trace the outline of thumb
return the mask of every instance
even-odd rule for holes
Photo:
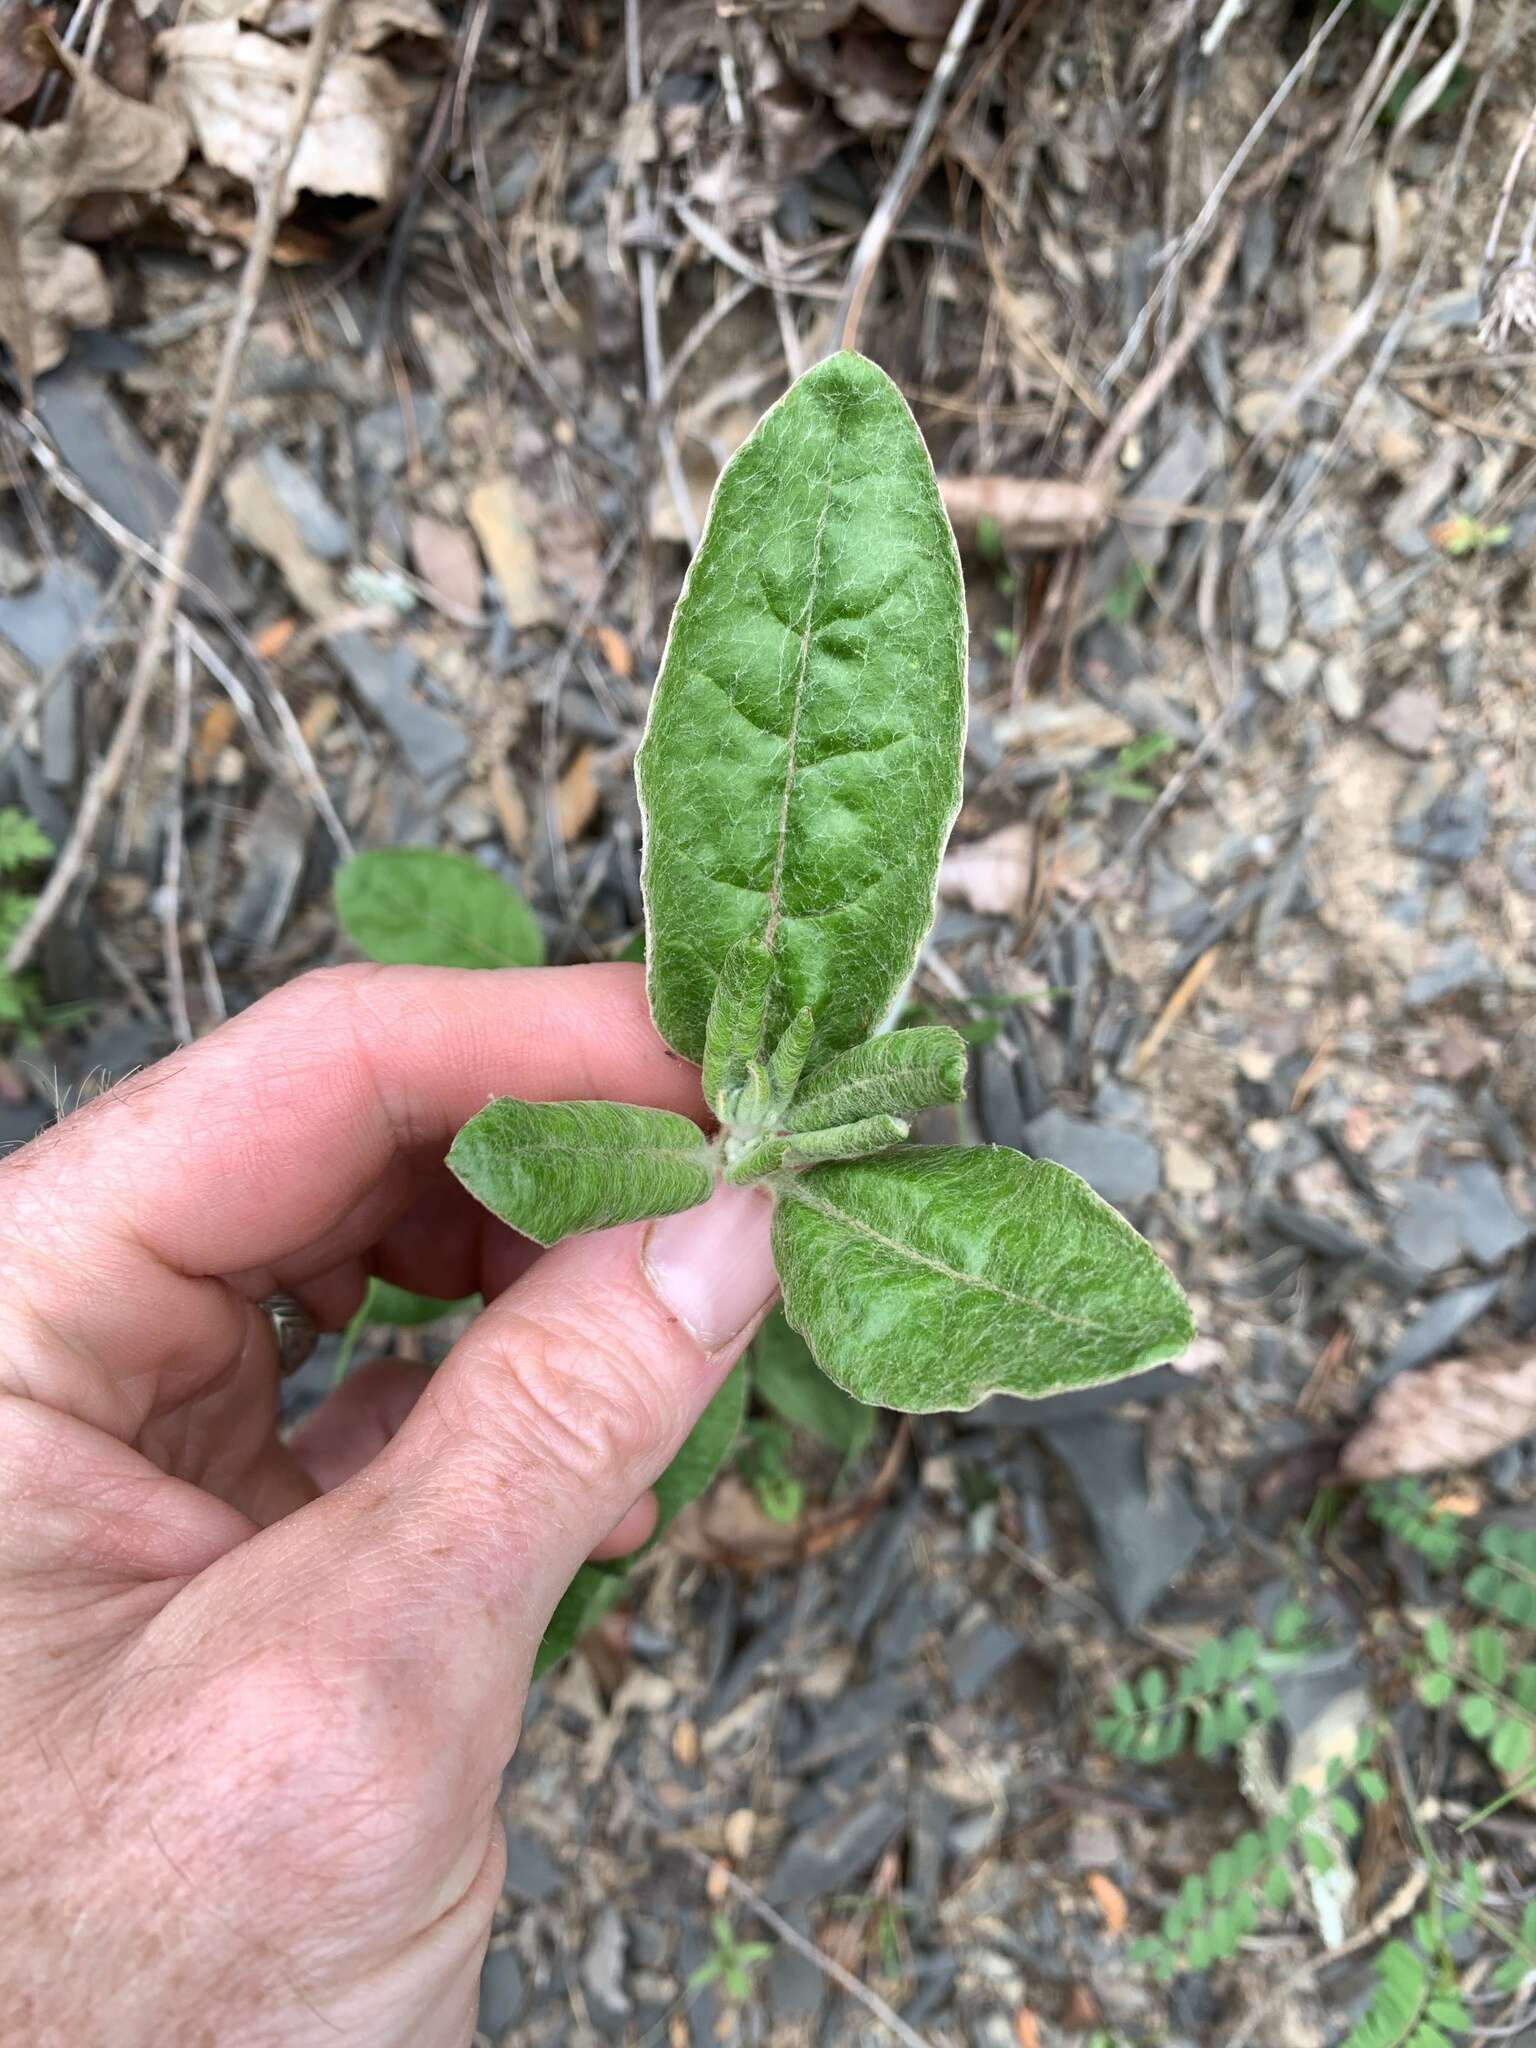
[[[385,1670],[436,1715],[441,1733],[466,1741],[496,1770],[510,1753],[531,1663],[553,1610],[579,1567],[663,1471],[743,1350],[778,1289],[769,1246],[771,1200],[759,1191],[722,1188],[699,1210],[569,1241],[546,1254],[479,1317],[432,1379],[398,1434],[366,1470],[255,1538],[204,1578],[234,1567],[260,1577],[232,1601],[227,1587],[206,1589],[230,1616],[266,1606],[270,1624],[301,1637],[308,1622],[322,1626],[331,1654],[365,1670]]]

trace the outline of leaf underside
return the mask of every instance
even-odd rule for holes
[[[656,1529],[644,1549],[654,1546],[676,1515],[705,1491],[730,1450],[740,1430],[747,1389],[747,1370],[739,1364],[724,1382],[675,1457],[654,1486],[658,1510]],[[621,1597],[627,1575],[627,1563],[605,1566],[583,1565],[556,1609],[537,1653],[533,1675],[537,1678],[568,1653],[582,1634],[596,1625]]]
[[[804,1004],[814,1008],[821,1054],[858,1042],[877,1023],[906,979],[933,916],[937,866],[960,800],[965,713],[965,616],[958,556],[925,447],[902,396],[884,373],[858,355],[838,354],[809,371],[770,412],[724,470],[675,615],[635,771],[644,821],[649,999],[658,1030],[685,1058],[701,1061],[711,1000],[724,957],[740,939],[763,938],[779,966],[767,1028],[775,1037]]]
[[[916,1147],[880,1158],[821,1167],[779,1182],[773,1242],[788,1321],[806,1337],[823,1372],[862,1401],[909,1412],[964,1411],[995,1391],[1035,1397],[1114,1380],[1178,1356],[1194,1334],[1188,1306],[1178,1285],[1143,1239],[1073,1173],[1000,1146],[963,1149]]]
[[[544,957],[542,934],[531,908],[509,885],[466,856],[425,848],[375,849],[358,855],[339,869],[334,884],[338,919],[355,945],[371,959],[382,963],[478,968],[540,965]]]
[[[713,1156],[699,1128],[684,1116],[658,1110],[605,1102],[533,1103],[501,1097],[461,1128],[446,1162],[469,1192],[515,1231],[546,1247],[574,1234],[676,1213],[706,1201],[713,1186]]]
[[[881,1114],[908,1117],[942,1102],[959,1102],[965,1095],[966,1047],[959,1034],[945,1026],[920,1026],[892,1031],[837,1053],[803,1080],[785,1122],[792,1133],[848,1124]]]

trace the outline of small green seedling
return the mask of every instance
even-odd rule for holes
[[[545,1246],[574,1233],[673,1214],[703,1202],[720,1183],[761,1188],[774,1200],[773,1245],[788,1320],[834,1383],[863,1402],[910,1412],[967,1409],[997,1390],[1033,1397],[1117,1379],[1179,1355],[1193,1331],[1179,1286],[1134,1229],[1069,1171],[1005,1148],[903,1147],[915,1114],[963,1095],[966,1047],[944,1026],[884,1030],[933,921],[938,867],[961,799],[966,707],[966,614],[958,553],[923,441],[897,387],[870,361],[844,352],[811,369],[767,415],[724,471],[674,616],[637,763],[649,1004],[660,1036],[701,1072],[714,1135],[680,1115],[609,1102],[493,1102],[459,1132],[448,1162],[467,1189],[515,1230]]]
[[[18,878],[50,861],[54,851],[52,843],[30,815],[17,807],[0,807],[0,956],[4,955],[30,915],[35,895],[17,885]],[[42,1020],[43,1004],[37,984],[31,977],[14,975],[0,966],[0,1032],[11,1026],[25,1031],[34,1027]]]
[[[690,1990],[699,1990],[717,1982],[730,2003],[741,2005],[751,1996],[753,1971],[774,1954],[773,1944],[759,1941],[740,1942],[725,1913],[717,1913],[710,1919],[714,1950],[691,1974],[688,1981]]]

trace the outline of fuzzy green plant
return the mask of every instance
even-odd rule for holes
[[[682,1212],[725,1183],[763,1188],[774,1200],[773,1245],[788,1320],[827,1377],[859,1401],[911,1412],[965,1409],[998,1390],[1032,1397],[1116,1379],[1179,1355],[1193,1331],[1179,1286],[1135,1230],[1069,1171],[1005,1148],[908,1146],[912,1118],[964,1092],[965,1044],[942,1025],[886,1030],[934,917],[938,868],[961,797],[966,705],[966,617],[958,554],[923,441],[896,386],[863,357],[839,353],[805,374],[726,466],[675,613],[635,771],[644,825],[643,879],[648,1000],[659,1035],[700,1070],[713,1133],[678,1115],[618,1103],[493,1102],[458,1134],[448,1164],[474,1195],[519,1233],[545,1246],[574,1233]]]
[[[1484,1898],[1474,1858],[1450,1868],[1425,1825],[1387,1717],[1409,1685],[1427,1710],[1447,1716],[1482,1752],[1504,1791],[1460,1824],[1463,1837],[1536,1782],[1536,1531],[1496,1523],[1477,1530],[1438,1510],[1416,1481],[1366,1489],[1365,1506],[1372,1521],[1450,1581],[1447,1611],[1404,1613],[1375,1635],[1376,1705],[1348,1750],[1333,1756],[1309,1784],[1266,1784],[1266,1727],[1279,1713],[1273,1679],[1291,1660],[1303,1663],[1324,1644],[1306,1607],[1292,1600],[1277,1610],[1266,1635],[1246,1626],[1208,1643],[1180,1668],[1156,1664],[1114,1684],[1094,1732],[1101,1746],[1128,1763],[1157,1768],[1187,1754],[1211,1763],[1233,1754],[1261,1819],[1185,1879],[1154,1930],[1131,1951],[1160,1983],[1234,1959],[1247,1939],[1308,1903],[1322,1926],[1321,1898],[1349,1896],[1352,1858],[1368,1810],[1395,1799],[1423,1874],[1424,1903],[1377,1952],[1371,1998],[1340,2048],[1449,2048],[1474,2029],[1454,1945],[1474,1927],[1501,1958],[1486,1977],[1493,1989],[1515,1997],[1536,1982],[1536,1902],[1526,1902],[1517,1923]]]
[[[31,875],[51,859],[55,848],[30,814],[14,806],[0,807],[0,958],[6,953],[30,914],[36,896],[26,885]],[[11,1030],[31,1030],[42,1020],[42,998],[34,977],[19,976],[0,966],[0,1036]]]

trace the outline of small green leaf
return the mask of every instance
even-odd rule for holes
[[[360,1314],[365,1325],[375,1324],[401,1328],[423,1326],[470,1307],[479,1298],[475,1295],[452,1301],[412,1292],[375,1278],[370,1280]]]
[[[668,1112],[612,1103],[527,1103],[508,1097],[493,1102],[461,1129],[448,1155],[448,1166],[472,1194],[517,1232],[546,1247],[572,1234],[675,1213],[705,1201],[713,1186],[713,1155],[699,1128],[688,1119]]]
[[[1270,1628],[1271,1642],[1278,1648],[1293,1648],[1306,1636],[1312,1624],[1308,1608],[1300,1601],[1291,1601],[1282,1605],[1275,1613]]]
[[[1447,1625],[1441,1617],[1435,1615],[1426,1622],[1423,1634],[1425,1652],[1434,1664],[1444,1667],[1450,1665],[1453,1659],[1453,1648],[1451,1636]]]
[[[1417,1688],[1420,1699],[1424,1705],[1433,1708],[1443,1707],[1451,1700],[1455,1691],[1454,1681],[1449,1673],[1437,1670],[1425,1672],[1418,1679]]]
[[[803,1079],[786,1118],[786,1128],[794,1132],[844,1124],[883,1114],[908,1118],[929,1107],[963,1100],[966,1082],[966,1047],[959,1034],[945,1026],[915,1026],[880,1035],[836,1054]]]
[[[1322,1836],[1304,1830],[1300,1837],[1300,1847],[1304,1859],[1311,1869],[1321,1875],[1327,1875],[1337,1867],[1338,1858],[1330,1845]]]
[[[1274,1863],[1265,1877],[1263,1889],[1266,1903],[1275,1910],[1283,1910],[1290,1902],[1292,1894],[1292,1881],[1286,1867],[1280,1863]]]
[[[905,981],[933,917],[938,862],[959,803],[966,704],[966,624],[958,554],[922,439],[898,389],[872,362],[844,352],[815,365],[769,413],[724,469],[674,617],[635,771],[643,818],[651,1010],[663,1037],[688,1059],[700,1060],[713,984],[726,953],[742,937],[765,939],[780,965],[771,1028],[810,1004],[825,1051],[859,1042],[882,1017]]]
[[[1459,1703],[1458,1716],[1462,1728],[1473,1739],[1482,1740],[1492,1732],[1497,1720],[1497,1710],[1491,1701],[1480,1695],[1466,1695]]]
[[[1352,1840],[1360,1833],[1361,1825],[1359,1817],[1349,1802],[1341,1797],[1334,1797],[1328,1803],[1329,1815],[1338,1833],[1346,1840]]]
[[[806,1005],[787,1024],[769,1059],[767,1073],[770,1095],[776,1103],[789,1104],[797,1091],[814,1041],[816,1015]]]
[[[1488,1749],[1489,1756],[1496,1769],[1507,1776],[1516,1776],[1526,1768],[1536,1747],[1536,1739],[1525,1724],[1512,1718],[1506,1718],[1500,1722],[1494,1733]]]
[[[766,1320],[753,1344],[751,1362],[753,1387],[758,1397],[787,1423],[803,1428],[844,1457],[857,1456],[868,1444],[876,1426],[876,1411],[844,1392],[819,1371],[804,1341],[777,1310]],[[1129,1711],[1135,1712],[1134,1696]]]
[[[1479,1628],[1472,1631],[1467,1640],[1467,1650],[1474,1670],[1481,1679],[1495,1687],[1503,1685],[1507,1667],[1507,1647],[1505,1638],[1497,1629]]]
[[[793,1164],[815,1164],[849,1160],[875,1155],[901,1144],[908,1137],[909,1127],[903,1120],[882,1114],[839,1126],[796,1133],[788,1143],[787,1157]]]
[[[702,1060],[703,1091],[710,1108],[726,1121],[748,1080],[750,1069],[762,1056],[774,966],[772,951],[756,939],[746,938],[731,948],[723,960],[709,1009]]]
[[[1154,1666],[1143,1672],[1138,1683],[1138,1690],[1142,1706],[1154,1710],[1164,1706],[1168,1696],[1168,1686],[1166,1674],[1160,1667]]]
[[[910,1412],[968,1408],[996,1390],[1033,1396],[1117,1379],[1180,1354],[1193,1334],[1188,1307],[1177,1284],[1142,1239],[1077,1177],[1050,1162],[1029,1160],[1008,1148],[914,1148],[875,1159],[818,1168],[780,1183],[772,1240],[789,1320],[805,1336],[823,1372],[861,1400]]]
[[[1375,1769],[1363,1768],[1356,1773],[1356,1783],[1362,1797],[1373,1806],[1383,1804],[1389,1795],[1387,1781]]]
[[[52,842],[30,814],[15,806],[0,806],[0,873],[9,873],[50,860],[55,850]]]
[[[371,959],[384,963],[486,968],[539,965],[544,957],[543,939],[533,912],[518,894],[477,862],[456,853],[418,848],[368,850],[338,869],[334,886],[338,918],[353,943]]]

